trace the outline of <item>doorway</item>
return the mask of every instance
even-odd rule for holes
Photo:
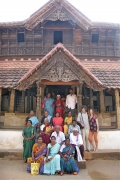
[[[56,95],[55,96],[59,94],[60,95],[62,96],[60,97],[65,97],[66,99],[66,97],[69,93],[69,91],[71,87],[70,85],[47,85],[44,91],[44,95],[45,95],[49,92],[52,94]],[[76,87],[72,87],[74,92],[75,95],[77,92],[77,91]]]

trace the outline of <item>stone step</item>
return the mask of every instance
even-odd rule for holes
[[[14,160],[12,159],[17,160],[22,160],[22,153],[23,155],[22,150],[0,150],[0,158],[5,159]],[[81,169],[86,169],[86,160],[84,160],[78,163],[78,167]]]
[[[120,160],[120,150],[99,150],[96,152],[85,152],[85,159],[88,160],[102,159],[105,160]]]

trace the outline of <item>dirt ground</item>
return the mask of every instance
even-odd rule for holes
[[[40,176],[41,175],[33,176],[31,175],[26,172],[26,164],[22,163],[24,162],[20,160],[8,160],[0,159],[0,180],[40,180],[38,179],[45,180],[43,179],[59,180],[63,179],[64,180],[120,180],[120,161],[116,160],[100,160],[88,161],[87,164],[87,169],[83,170],[81,170],[79,174],[76,176],[70,175],[58,176],[60,175],[48,176],[44,175]]]
[[[95,160],[93,161],[87,161],[87,169],[90,176],[92,180],[120,180],[120,160]]]

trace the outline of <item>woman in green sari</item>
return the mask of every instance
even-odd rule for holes
[[[22,135],[24,139],[23,142],[23,157],[25,160],[25,162],[27,162],[27,158],[31,157],[32,153],[32,148],[35,142],[36,131],[32,126],[32,122],[29,120],[28,119],[27,126],[27,127],[23,129],[23,131]]]

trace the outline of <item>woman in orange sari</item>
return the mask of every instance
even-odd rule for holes
[[[59,116],[59,113],[57,111],[56,115],[57,116],[53,118],[53,125],[54,127],[59,126],[60,126],[60,131],[63,131],[63,118]],[[55,129],[54,128],[54,130],[55,130]]]
[[[30,164],[34,162],[36,162],[40,164],[39,174],[43,174],[44,168],[44,158],[46,154],[47,150],[46,145],[47,144],[43,143],[43,140],[41,136],[40,135],[37,139],[38,142],[34,144],[33,148],[32,149],[32,157],[30,158],[28,158],[27,163],[28,161],[27,172],[31,172]]]
[[[42,133],[40,135],[42,136],[43,140],[43,141],[47,146],[50,142],[50,137],[52,132],[52,128],[51,124],[50,124],[48,119],[46,119],[44,123],[45,123],[45,127],[43,129]]]

